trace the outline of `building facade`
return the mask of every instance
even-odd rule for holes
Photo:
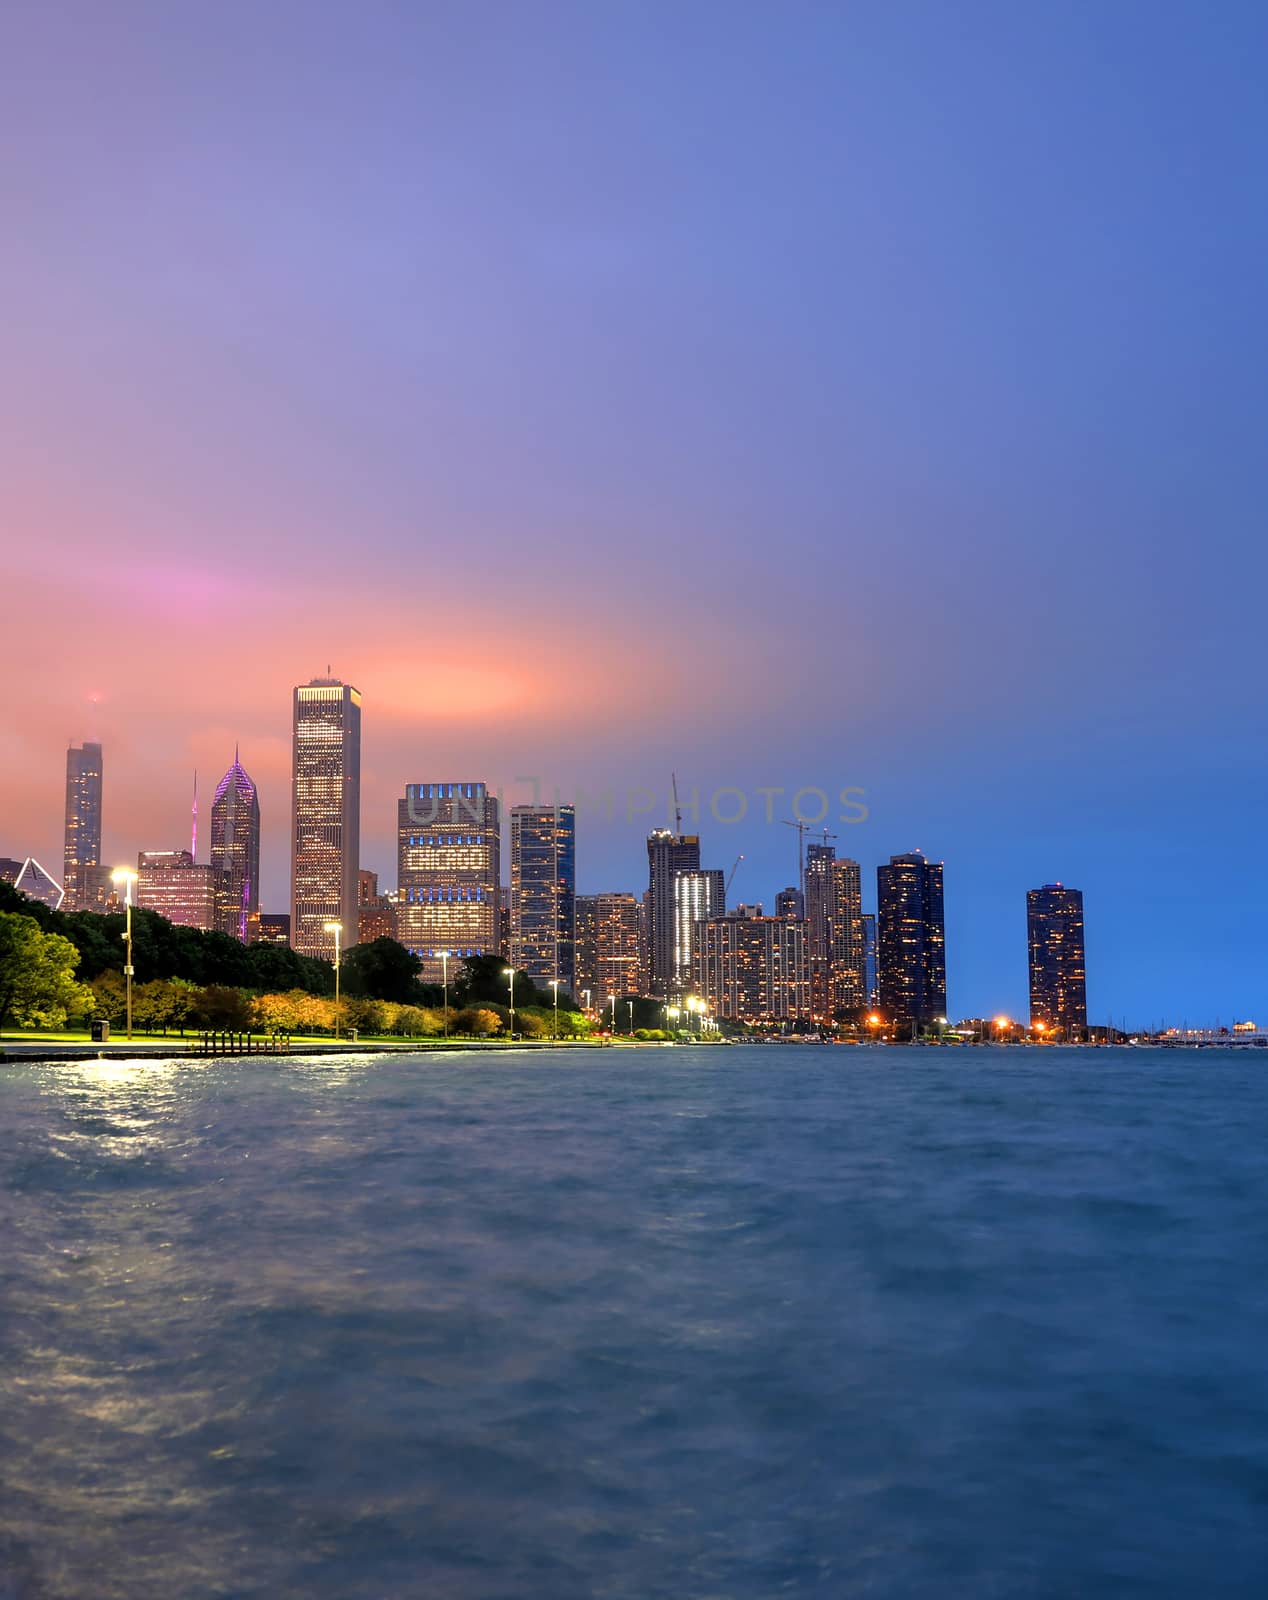
[[[700,843],[698,835],[676,835],[667,829],[656,829],[647,836],[649,883],[647,898],[647,987],[652,995],[663,998],[672,994],[676,977],[675,952],[675,914],[673,879],[678,872],[699,870],[700,864]]]
[[[29,899],[36,900],[54,910],[67,909],[64,890],[33,857],[27,857],[21,865],[14,881],[14,887]]]
[[[361,696],[353,686],[326,677],[295,688],[293,699],[292,873],[291,931],[293,949],[302,954],[333,959],[334,935],[325,931],[326,923],[342,923],[344,948],[355,942],[359,861]]]
[[[291,921],[289,913],[260,913],[254,921],[254,939],[259,942],[285,946],[291,944]]]
[[[877,942],[877,921],[874,913],[863,913],[862,918],[862,926],[864,957],[864,977],[865,1005],[873,1012],[879,1005],[878,951]]]
[[[675,871],[671,881],[673,916],[673,958],[668,995],[675,998],[687,994],[695,984],[695,959],[701,929],[708,920],[725,915],[725,878],[721,869],[698,869]]]
[[[398,805],[397,856],[399,889],[391,907],[397,931],[392,935],[420,958],[422,982],[441,984],[446,964],[441,952],[451,961],[500,952],[500,818],[498,802],[483,783],[428,783],[409,785]]]
[[[510,908],[511,912],[511,966],[526,972],[534,982],[545,983],[558,977],[562,991],[575,995],[575,808],[569,805],[547,806],[522,805],[511,808]]]
[[[798,920],[804,918],[804,897],[800,889],[795,886],[789,886],[779,891],[775,900],[775,915]]]
[[[641,907],[634,894],[602,893],[576,898],[576,998],[581,999],[584,992],[589,991],[591,1008],[600,1009],[614,996],[619,998],[640,993],[640,937]]]
[[[723,1018],[750,1023],[793,1021],[808,1015],[809,1003],[805,923],[800,919],[735,913],[708,920],[701,927],[696,958],[696,987],[711,1011]]]
[[[832,887],[830,933],[830,993],[831,1013],[834,1019],[856,1022],[859,1014],[868,1004],[865,973],[864,929],[861,896],[861,866],[851,858],[836,858],[831,867]]]
[[[101,744],[86,741],[81,747],[70,746],[67,751],[64,847],[64,910],[73,911],[97,909],[103,878],[101,870],[103,762]]]
[[[810,1010],[813,1018],[822,1023],[832,1019],[833,900],[835,849],[825,843],[809,845],[806,850],[804,871],[805,893],[806,954],[810,989]]]
[[[1027,912],[1031,1023],[1073,1039],[1083,1036],[1087,1028],[1086,971],[1082,891],[1054,883],[1027,892]]]
[[[892,857],[889,863],[878,868],[878,950],[880,1011],[897,1036],[933,1027],[939,1018],[946,1015],[945,947],[942,863],[929,863],[920,851]]]
[[[218,898],[215,927],[247,944],[259,906],[260,809],[256,787],[240,764],[236,749],[234,761],[216,788],[212,806],[210,860],[217,877]]]
[[[195,864],[191,851],[182,849],[170,851],[149,851],[139,853],[136,892],[136,905],[154,912],[174,924],[209,931],[215,928],[220,886],[212,866]]]

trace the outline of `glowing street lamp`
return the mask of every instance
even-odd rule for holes
[[[553,991],[553,1006],[554,1010],[553,1025],[553,1037],[557,1040],[559,1036],[558,1013],[558,1005],[559,1001],[558,992],[561,980],[557,977],[548,981]]]
[[[509,1037],[513,1042],[514,1036],[514,969],[509,967],[503,970],[508,980],[510,993],[509,1014]]]
[[[341,947],[342,923],[337,921],[323,923],[323,931],[333,934],[335,947],[334,960],[335,990],[335,1036],[337,1040],[341,1035],[340,975],[341,967]]]
[[[677,1032],[677,1020],[680,1014],[679,1007],[667,1005],[665,1009],[667,1019],[671,1024],[671,1031]]]
[[[999,1041],[1001,1035],[1011,1028],[1011,1021],[1007,1016],[1002,1014],[994,1018],[994,1025],[996,1032],[996,1040]]]
[[[126,984],[126,1037],[130,1042],[133,1037],[133,981],[134,975],[132,917],[132,887],[138,880],[138,872],[127,868],[117,868],[111,874],[112,882],[117,885],[121,883],[125,885],[125,912],[126,916],[124,937],[126,944],[126,962],[124,971]]]
[[[876,1042],[878,1035],[878,1030],[882,1024],[882,1019],[880,1015],[876,1013],[870,1013],[866,1019],[868,1027],[871,1032],[872,1042]]]
[[[616,1029],[616,1020],[617,997],[614,993],[610,998],[611,1017],[610,1020],[610,1033],[615,1036]]]
[[[447,949],[435,952],[442,962],[443,1003],[444,1007],[444,1036],[447,1040],[449,1029],[448,983],[447,972],[447,965],[450,953]]]

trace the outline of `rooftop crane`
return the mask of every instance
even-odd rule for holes
[[[725,888],[725,895],[729,897],[731,886],[735,875],[741,862],[745,859],[744,854],[740,853],[737,857],[731,869],[726,881]]]

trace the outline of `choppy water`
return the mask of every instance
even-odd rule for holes
[[[0,1595],[6,1600],[200,1600],[213,1596],[477,1600],[768,1600],[777,1596],[1262,1596],[1268,1589],[1268,1062],[1247,1055],[790,1049],[374,1060],[361,1063],[92,1064],[0,1067]]]

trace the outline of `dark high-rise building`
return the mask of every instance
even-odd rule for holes
[[[210,863],[216,874],[217,899],[215,928],[247,944],[253,917],[259,910],[260,809],[255,785],[240,765],[236,749],[234,762],[215,789],[211,815]]]
[[[810,844],[806,849],[804,875],[805,889],[806,956],[808,972],[811,1016],[819,1020],[830,1020],[832,1008],[832,948],[834,847],[824,844]]]
[[[326,923],[341,922],[344,949],[356,942],[359,857],[361,696],[353,686],[326,677],[295,688],[293,704],[292,895],[291,922],[292,946],[299,954],[333,958],[335,935],[326,931]]]
[[[520,805],[511,808],[511,965],[540,984],[559,978],[562,991],[575,994],[575,808],[569,805],[545,806]]]
[[[861,902],[861,868],[858,862],[849,858],[840,858],[833,861],[831,868],[832,886],[830,935],[830,994],[832,1015],[852,1022],[857,1020],[857,1014],[867,1005],[863,922]]]
[[[669,993],[674,996],[686,994],[695,982],[695,955],[703,923],[725,914],[725,876],[721,869],[691,869],[675,872],[672,877],[673,915],[673,963]]]
[[[676,975],[675,956],[675,916],[673,878],[678,872],[699,870],[700,864],[700,846],[698,836],[677,835],[666,829],[656,829],[648,835],[649,884],[647,907],[647,946],[649,987],[652,994],[663,998],[671,994]]]
[[[778,892],[775,902],[775,916],[801,920],[804,916],[804,898],[801,891],[795,886],[789,886]]]
[[[255,921],[255,937],[258,942],[286,946],[290,944],[291,919],[289,913],[261,913]]]
[[[929,863],[919,851],[892,857],[889,863],[878,868],[878,949],[880,1008],[897,1036],[932,1026],[946,1011],[945,948],[942,863]]]
[[[99,743],[86,742],[80,747],[70,746],[67,753],[64,850],[64,909],[71,911],[93,909],[102,879],[99,871],[94,874],[92,869],[101,867],[103,750]]]
[[[358,872],[358,908],[375,907],[380,904],[380,896],[378,884],[379,876],[377,872],[369,869],[361,868]]]
[[[864,1004],[874,1011],[879,1004],[879,994],[877,929],[876,916],[872,913],[864,913],[861,920],[862,926],[864,957]]]
[[[23,866],[23,862],[12,858],[6,858],[0,857],[0,881],[6,882],[11,885],[15,884]]]
[[[1068,1038],[1081,1036],[1087,1026],[1083,899],[1081,891],[1055,883],[1027,892],[1027,910],[1031,1024],[1063,1033]]]
[[[591,1007],[599,1010],[614,996],[639,994],[640,905],[635,896],[619,892],[576,897],[576,998],[580,999],[583,991],[589,991]]]
[[[471,957],[500,953],[500,814],[498,801],[482,782],[452,783],[410,784],[398,805],[398,891],[395,907],[396,938],[422,960],[421,980],[439,985],[444,979],[445,966]]]

